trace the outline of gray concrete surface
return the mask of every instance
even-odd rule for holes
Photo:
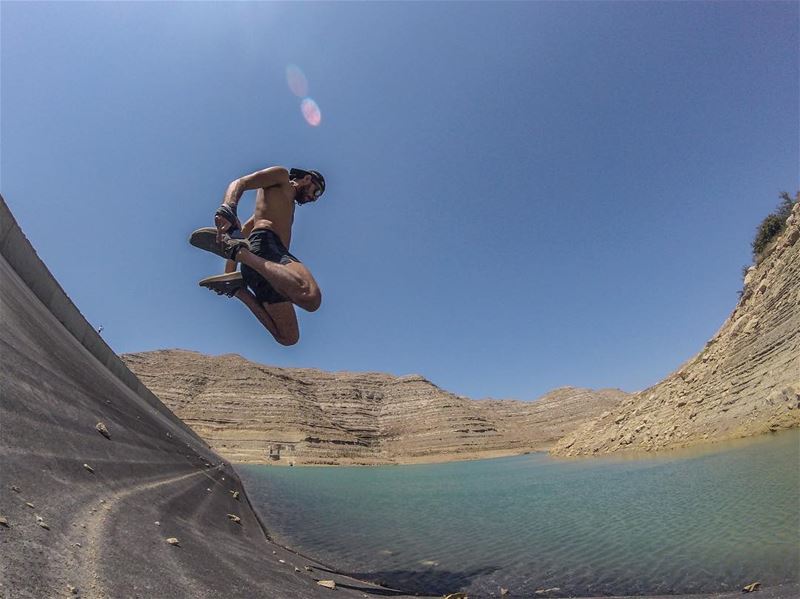
[[[35,254],[3,202],[0,208],[2,257],[0,261],[0,382],[0,514],[9,524],[0,528],[0,597],[71,597],[70,585],[83,597],[268,597],[283,598],[408,596],[341,575],[269,541],[234,470],[144,388],[84,319]],[[337,581],[335,592],[317,585],[319,579]],[[110,439],[95,430],[98,422],[106,424]],[[179,547],[166,543],[169,537],[179,538]],[[242,518],[235,524],[227,514]],[[242,493],[238,501],[231,492]]]
[[[9,525],[0,525],[0,597],[175,598],[224,598],[407,597],[411,595],[350,578],[269,541],[264,527],[249,502],[236,472],[143,386],[81,315],[33,250],[0,197],[0,449],[0,515]],[[759,597],[773,599],[800,596],[800,587],[793,585],[761,591]],[[317,580],[335,580],[337,588],[333,591],[317,585]],[[101,421],[111,434],[108,439],[95,429]],[[180,540],[178,547],[166,543],[171,536]],[[235,524],[227,514],[242,518]],[[238,501],[231,492],[242,493]]]

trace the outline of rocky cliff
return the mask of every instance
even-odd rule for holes
[[[178,349],[124,355],[127,366],[173,411],[222,455],[235,462],[269,462],[303,464],[377,464],[442,461],[515,454],[547,448],[569,431],[617,405],[627,394],[617,390],[558,389],[533,402],[506,400],[473,400],[446,392],[419,375],[399,377],[378,373],[325,372],[313,369],[285,369],[256,364],[234,354],[214,357]]]
[[[566,456],[598,454],[628,450],[650,451],[748,436],[800,426],[800,242],[800,204],[796,204],[787,222],[786,229],[764,252],[756,265],[749,269],[740,301],[728,319],[700,352],[659,384],[628,397],[614,409],[565,436],[552,450],[554,454]]]

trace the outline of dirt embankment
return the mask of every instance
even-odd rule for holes
[[[627,398],[615,408],[565,436],[551,451],[557,456],[595,455],[621,451],[653,451],[749,436],[800,426],[800,241],[800,204],[796,204],[787,222],[787,227],[746,276],[742,296],[732,313],[719,330],[700,352],[663,381],[652,387]]]

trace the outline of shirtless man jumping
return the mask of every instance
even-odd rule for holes
[[[325,181],[320,172],[274,166],[237,179],[228,186],[222,204],[215,214],[215,228],[205,228],[194,232],[190,240],[192,244],[227,258],[226,273],[203,279],[200,285],[243,302],[280,344],[289,346],[297,343],[300,335],[294,305],[311,312],[317,310],[321,302],[321,292],[311,272],[289,250],[295,206],[316,201],[325,190]],[[257,189],[254,215],[242,227],[237,215],[237,207],[244,191]],[[241,264],[241,272],[234,272],[237,262]]]

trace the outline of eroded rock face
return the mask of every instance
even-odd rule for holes
[[[734,311],[702,351],[659,384],[627,398],[615,409],[564,437],[551,451],[556,455],[572,456],[634,450],[650,451],[755,435],[800,426],[800,242],[800,203],[787,221],[787,228],[758,263],[748,271],[742,296]]]
[[[559,389],[534,402],[506,400],[473,400],[446,392],[419,375],[399,377],[378,373],[325,372],[312,369],[284,369],[255,364],[235,355],[213,357],[178,349],[124,355],[127,366],[175,413],[207,441],[217,451],[234,462],[269,462],[303,464],[377,464],[433,461],[515,454],[549,447],[565,433],[617,405],[627,395],[618,390]]]

